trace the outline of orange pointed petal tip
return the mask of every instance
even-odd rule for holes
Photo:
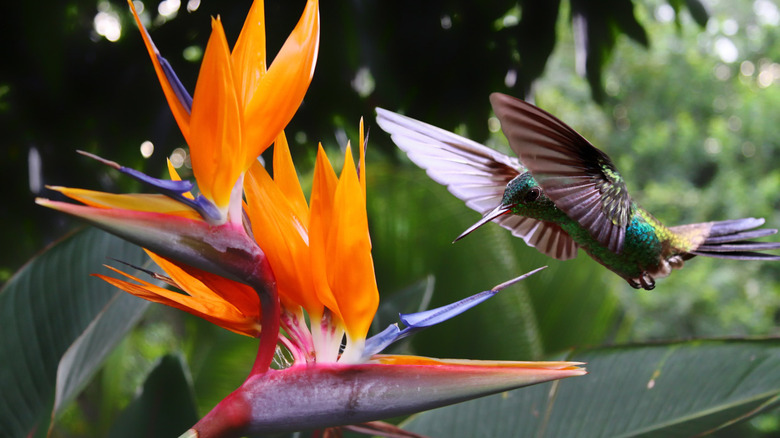
[[[362,342],[365,338],[377,308],[379,300],[374,271],[365,202],[365,193],[358,179],[358,174],[348,145],[340,178],[337,178],[322,148],[318,152],[312,191],[309,241],[312,255],[312,268],[316,293],[321,302],[341,321],[351,341]]]
[[[128,0],[128,4],[141,33],[145,45],[152,61],[154,68],[174,117],[186,141],[189,143],[190,112],[192,105],[192,98],[182,84],[166,59],[162,57],[159,51],[152,41],[137,12],[134,4],[132,0]]]
[[[587,374],[587,369],[580,367],[586,363],[582,362],[560,361],[495,361],[479,360],[457,359],[442,359],[419,356],[403,355],[392,355],[378,354],[371,358],[370,362],[387,365],[408,365],[431,366],[451,366],[474,367],[486,368],[491,367],[504,367],[533,370],[564,371],[570,371],[572,376]]]
[[[180,176],[175,167],[169,158],[166,158],[167,167],[169,172],[170,179],[173,181],[180,181],[182,180]],[[187,191],[180,194],[185,198],[191,200],[195,199],[191,192]]]
[[[290,121],[300,105],[309,86],[313,75],[319,48],[319,33],[320,29],[318,0],[309,0],[298,23],[276,56],[270,67],[261,80],[251,82],[243,92],[245,97],[244,104],[244,115],[245,119],[244,132],[247,149],[242,168],[248,169],[255,158],[268,148],[278,135]],[[242,79],[256,73],[255,66],[245,64],[240,67],[245,69],[241,75]]]
[[[260,321],[260,299],[256,291],[249,286],[214,274],[168,260],[150,251],[146,250],[151,259],[166,272],[179,288],[196,298],[203,297],[222,300],[233,306],[248,319]]]
[[[308,209],[303,198],[304,218],[285,195],[279,182],[273,180],[258,161],[247,173],[244,183],[244,189],[247,201],[246,209],[256,240],[266,255],[276,278],[279,296],[284,307],[290,309],[301,306],[311,314],[322,314],[322,306],[313,290],[308,237]],[[280,176],[275,166],[276,177]]]
[[[277,138],[275,142],[273,154],[273,163],[274,181],[289,203],[296,216],[304,224],[308,227],[309,215],[309,208],[296,171],[290,152],[288,142],[283,131]]]
[[[349,146],[345,154],[345,161],[334,197],[332,227],[325,247],[328,259],[342,262],[330,263],[328,269],[329,283],[347,332],[352,338],[365,339],[378,306],[379,297],[372,256],[365,200],[365,193],[359,180],[358,175]]]
[[[264,0],[254,0],[231,55],[235,82],[238,87],[238,92],[241,102],[247,103],[254,94],[258,84],[266,73],[267,69],[266,58],[266,44],[264,6]]]
[[[320,302],[334,313],[338,319],[342,319],[338,307],[328,282],[328,267],[332,260],[328,258],[325,248],[328,236],[328,231],[332,229],[333,200],[338,182],[338,178],[321,144],[319,144],[315,166],[310,201],[309,240],[311,255],[312,274],[315,292]]]

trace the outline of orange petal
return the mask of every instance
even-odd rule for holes
[[[378,354],[371,358],[370,362],[391,365],[412,365],[435,366],[467,366],[484,367],[507,368],[545,369],[554,370],[578,370],[585,371],[578,365],[584,365],[584,362],[551,361],[500,361],[457,359],[443,359],[420,356],[406,355],[394,355]]]
[[[220,299],[214,299],[203,297],[194,297],[156,286],[114,268],[106,266],[112,270],[136,281],[141,285],[98,274],[92,274],[127,292],[147,300],[171,306],[195,315],[234,332],[254,337],[258,336],[260,332],[260,325],[257,319],[248,317],[244,315],[230,303]]]
[[[353,161],[349,146],[345,155],[345,162],[335,194],[334,204],[333,229],[327,239],[326,254],[331,262],[328,267],[328,276],[331,289],[338,303],[339,309],[347,331],[353,338],[365,338],[378,306],[379,298],[372,257],[364,192]]]
[[[221,211],[225,212],[229,203],[233,187],[245,169],[242,169],[244,153],[242,148],[241,127],[241,113],[234,85],[230,61],[230,54],[221,21],[217,18],[212,20],[212,33],[206,48],[194,95],[191,119],[191,128],[190,151],[193,170],[200,191],[208,199],[212,200]]]
[[[318,299],[313,286],[308,241],[308,233],[303,219],[299,217],[280,189],[260,164],[256,163],[247,173],[244,184],[247,201],[247,210],[255,239],[266,255],[274,273],[280,298],[285,308],[293,309],[300,305],[311,315],[322,315],[322,305]]]
[[[147,250],[147,254],[185,291],[194,298],[218,299],[229,303],[246,316],[259,321],[261,312],[259,297],[256,291],[247,285],[185,265],[173,262]]]
[[[274,146],[273,163],[274,181],[278,187],[287,199],[296,216],[302,220],[304,224],[308,227],[309,215],[309,208],[290,154],[289,147],[283,131],[277,139]]]
[[[309,0],[301,18],[272,63],[266,74],[257,84],[250,98],[244,101],[245,119],[244,135],[248,149],[244,159],[244,169],[249,169],[253,160],[267,148],[290,121],[300,105],[312,79],[319,46],[319,12],[317,0]]]
[[[173,181],[181,181],[181,178],[170,160],[171,159],[166,159],[167,164],[167,168],[169,172],[170,179]],[[186,192],[181,195],[189,199],[195,199],[191,192]]]
[[[132,0],[127,0],[136,22],[141,32],[144,43],[151,58],[154,68],[163,90],[166,99],[185,140],[189,144],[190,137],[189,133],[190,129],[190,114],[188,108],[185,107],[182,101],[176,93],[174,85],[167,76],[160,61],[160,53],[152,41],[147,31],[143,25],[138,15]]]
[[[264,0],[255,0],[248,14],[231,56],[235,81],[240,101],[244,107],[255,93],[258,84],[266,72],[266,47],[264,9]]]
[[[336,300],[330,288],[328,277],[328,264],[338,262],[328,258],[326,251],[326,244],[332,225],[333,208],[334,197],[338,183],[336,175],[321,145],[319,145],[315,168],[310,204],[309,241],[311,254],[312,274],[316,293],[320,301],[327,307],[341,320],[341,316]]]

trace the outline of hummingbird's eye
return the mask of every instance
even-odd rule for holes
[[[535,201],[539,197],[541,192],[539,188],[537,187],[533,187],[525,194],[524,201],[526,203]]]

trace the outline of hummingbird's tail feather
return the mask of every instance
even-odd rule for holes
[[[744,218],[740,219],[685,225],[671,228],[670,230],[691,240],[694,244],[695,249],[687,251],[691,256],[695,255],[719,258],[745,260],[780,260],[780,256],[761,252],[759,251],[780,250],[780,242],[758,242],[751,240],[758,238],[776,234],[778,230],[769,228],[755,229],[765,223],[764,218]]]

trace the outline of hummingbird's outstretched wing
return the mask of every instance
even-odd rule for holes
[[[389,133],[396,144],[415,164],[424,169],[433,180],[447,187],[451,193],[465,202],[467,206],[483,214],[491,210],[501,203],[505,186],[521,172],[525,171],[517,158],[507,156],[473,141],[425,123],[381,108],[377,108],[377,122],[382,129]]]
[[[473,141],[425,123],[381,108],[377,108],[377,122],[382,129],[389,133],[398,147],[404,151],[413,162],[423,169],[435,181],[447,187],[450,192],[465,202],[467,206],[483,215],[491,211],[501,203],[506,185],[514,178],[525,170],[517,158],[510,157]],[[505,214],[493,220],[546,255],[563,260],[575,257],[577,252],[577,244],[557,225],[511,214]]]
[[[600,151],[573,129],[549,113],[529,103],[504,94],[494,93],[489,98],[511,147],[541,186],[547,196],[566,214],[588,230],[597,241],[615,254],[622,251],[626,228],[631,216],[631,200],[623,180],[607,155]]]

